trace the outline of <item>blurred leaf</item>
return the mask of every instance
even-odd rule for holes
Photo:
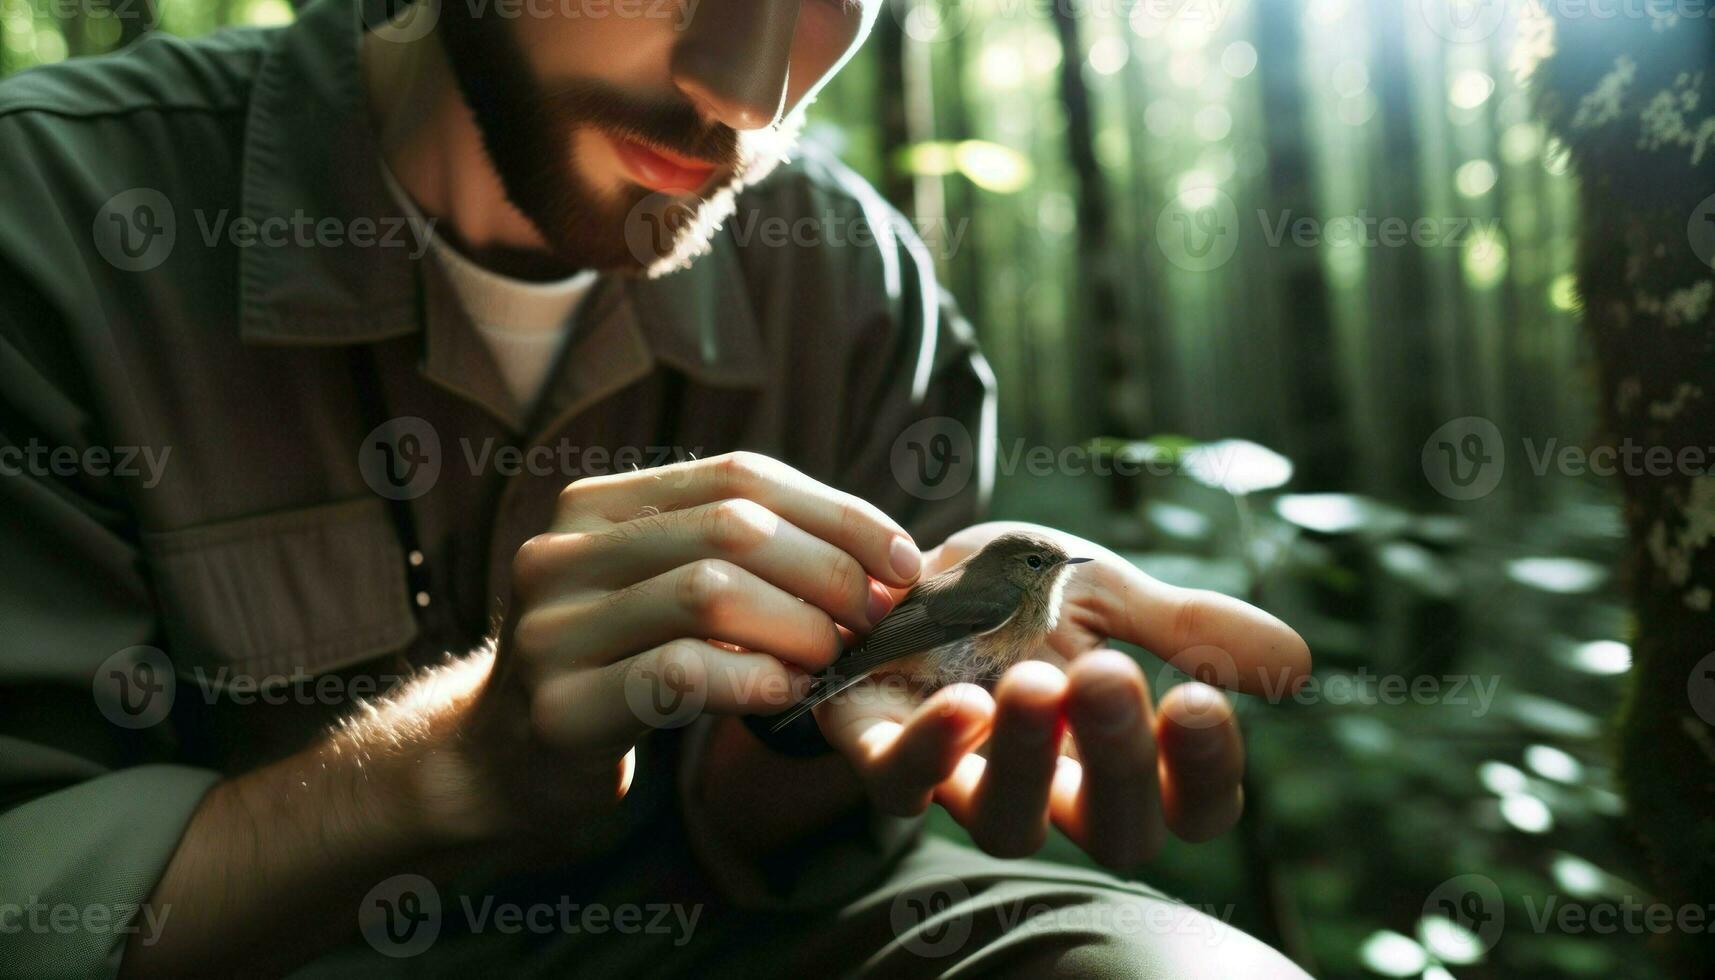
[[[1529,557],[1509,561],[1507,565],[1508,576],[1517,582],[1544,591],[1559,594],[1579,594],[1591,592],[1606,580],[1608,573],[1602,566],[1580,559],[1560,557]]]
[[[1238,496],[1278,488],[1291,480],[1294,471],[1293,464],[1286,457],[1254,442],[1236,439],[1225,439],[1199,446],[1185,452],[1181,459],[1181,466],[1186,475],[1200,484]]]
[[[933,140],[915,143],[902,148],[897,155],[898,166],[907,173],[920,176],[943,177],[958,173],[982,189],[999,194],[1013,194],[1029,186],[1034,177],[1034,169],[1028,158],[1017,151],[997,143],[981,140],[946,141]]]
[[[1286,494],[1274,502],[1275,512],[1284,519],[1307,530],[1330,536],[1362,533],[1373,536],[1383,536],[1396,533],[1408,525],[1409,519],[1397,509],[1363,496],[1339,493]]]
[[[1372,971],[1386,976],[1399,977],[1409,977],[1419,975],[1429,963],[1428,957],[1423,947],[1414,940],[1391,930],[1381,930],[1374,933],[1365,941],[1360,949],[1360,957],[1365,966]]]

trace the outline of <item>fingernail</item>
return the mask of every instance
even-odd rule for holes
[[[903,536],[896,536],[892,541],[890,549],[890,558],[893,570],[902,580],[909,581],[915,580],[921,569],[922,561],[920,552],[910,540]]]
[[[873,627],[891,610],[891,598],[878,583],[872,582],[869,587],[868,610],[868,617],[869,625]]]

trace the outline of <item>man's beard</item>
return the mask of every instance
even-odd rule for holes
[[[530,221],[559,258],[573,266],[657,276],[682,268],[709,250],[711,238],[736,208],[737,193],[770,172],[795,145],[804,117],[799,111],[772,129],[741,135],[727,125],[706,123],[689,101],[643,102],[591,80],[546,89],[531,76],[526,57],[503,17],[477,15],[474,4],[443,2],[437,30],[462,97],[472,112],[486,152],[510,202]],[[632,139],[713,164],[722,183],[697,195],[658,193],[629,183],[617,194],[602,192],[579,173],[573,159],[573,137],[580,132]]]

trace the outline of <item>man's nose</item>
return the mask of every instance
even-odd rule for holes
[[[756,130],[772,125],[783,114],[800,0],[686,0],[694,5],[688,24],[673,51],[672,69],[675,85],[707,115],[734,130]]]

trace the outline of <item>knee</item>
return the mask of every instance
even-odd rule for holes
[[[1120,892],[1105,894],[1079,906],[1065,906],[1042,916],[1037,941],[1024,944],[1030,950],[1018,961],[1015,975],[1022,977],[1109,978],[1138,977],[1194,980],[1240,978],[1262,980],[1308,978],[1307,974],[1276,950],[1226,922],[1221,909],[1216,914],[1166,899]]]

